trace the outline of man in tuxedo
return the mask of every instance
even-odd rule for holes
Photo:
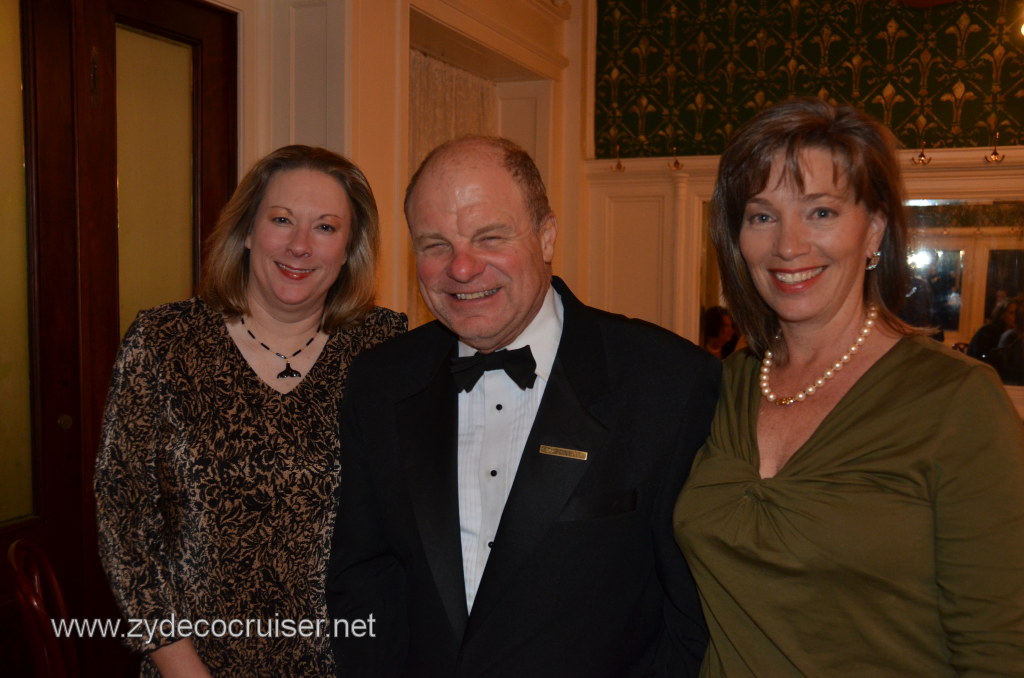
[[[374,634],[332,638],[339,676],[581,678],[696,675],[707,639],[694,586],[672,536],[671,511],[694,454],[706,438],[717,395],[719,362],[667,330],[584,306],[550,270],[557,228],[537,167],[522,149],[503,139],[471,137],[444,144],[427,157],[409,184],[405,204],[422,296],[438,320],[361,355],[351,368],[342,411],[342,482],[327,582],[328,606],[335,621],[374,620]]]

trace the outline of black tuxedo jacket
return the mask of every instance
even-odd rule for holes
[[[467,613],[463,577],[457,478],[457,396],[448,363],[457,352],[455,336],[435,321],[360,355],[351,367],[342,410],[342,475],[339,506],[327,578],[327,599],[333,620],[373,620],[373,636],[344,637],[345,624],[335,623],[339,635],[332,640],[339,676],[515,677],[695,676],[706,645],[706,631],[693,583],[673,539],[670,514],[695,452],[708,435],[720,376],[720,363],[687,341],[661,328],[583,306],[557,277],[552,282],[564,305],[563,331],[552,371],[507,501],[471,613]],[[541,445],[586,452],[586,459],[539,453]]]

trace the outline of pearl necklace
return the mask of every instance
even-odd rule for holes
[[[760,381],[760,387],[763,397],[770,402],[780,405],[792,405],[804,401],[835,376],[860,350],[874,326],[878,315],[875,305],[869,305],[864,325],[860,330],[855,342],[824,374],[794,396],[784,397],[777,394],[770,387],[770,371],[773,364],[772,353],[766,350],[762,361]]]

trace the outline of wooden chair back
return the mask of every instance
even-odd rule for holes
[[[43,548],[30,539],[18,539],[10,545],[7,556],[14,578],[16,597],[25,626],[37,678],[75,678],[79,677],[74,638],[68,633],[59,638],[51,620],[66,620],[70,618],[58,579]]]

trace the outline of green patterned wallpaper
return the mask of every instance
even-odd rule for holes
[[[597,0],[595,140],[597,157],[644,157],[678,155],[718,154],[735,128],[771,103],[795,96],[818,96],[837,103],[852,103],[891,127],[905,147],[991,147],[997,130],[1000,145],[1024,144],[1024,38],[1020,31],[1024,0],[961,0],[928,9],[915,9],[893,0],[720,0]]]

